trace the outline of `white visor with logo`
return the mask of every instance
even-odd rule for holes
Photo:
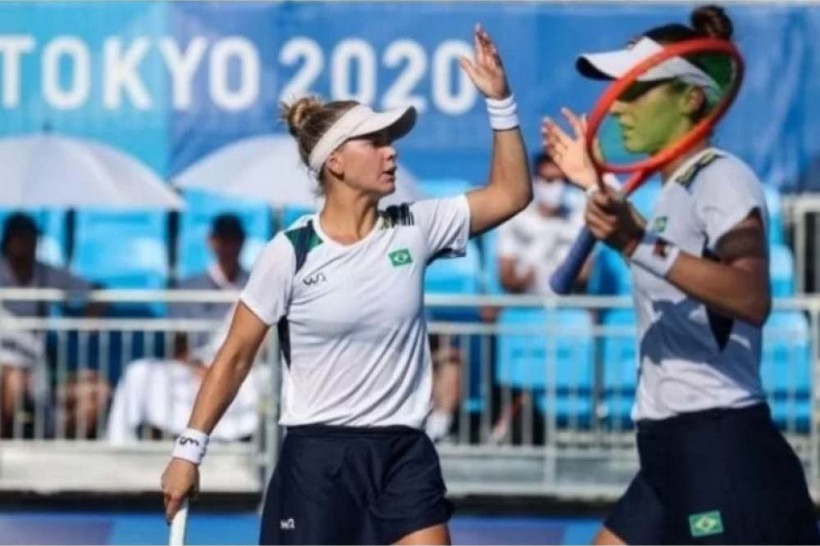
[[[640,63],[663,50],[663,46],[657,42],[647,37],[642,37],[638,41],[623,49],[614,51],[583,54],[576,60],[576,67],[581,74],[592,79],[618,79]],[[677,79],[689,84],[698,86],[704,89],[710,102],[714,102],[721,94],[720,87],[716,81],[706,72],[682,57],[675,56],[668,59],[652,67],[638,77],[637,81],[645,82],[662,80]]]
[[[376,112],[366,105],[357,105],[349,110],[334,123],[321,138],[314,147],[309,158],[309,165],[312,172],[318,175],[330,154],[349,139],[388,130],[391,142],[405,135],[411,130],[415,123],[417,115],[414,107],[395,109],[384,112]]]

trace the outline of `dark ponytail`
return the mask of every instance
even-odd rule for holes
[[[692,13],[690,19],[692,28],[698,33],[703,36],[729,41],[732,39],[734,30],[732,22],[723,8],[713,5],[707,5],[695,9]]]
[[[684,41],[708,37],[722,40],[731,41],[734,33],[734,27],[731,20],[723,8],[715,5],[706,5],[694,9],[690,17],[691,27],[681,24],[672,24],[656,27],[644,33],[645,36],[661,44],[679,43]],[[722,90],[726,90],[731,83],[734,76],[733,64],[728,56],[717,53],[698,53],[684,56],[685,58],[711,76],[718,84]]]

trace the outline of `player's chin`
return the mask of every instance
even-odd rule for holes
[[[647,151],[645,146],[640,142],[630,133],[624,133],[622,142],[624,150],[632,154],[639,154],[644,153]]]
[[[379,179],[376,190],[383,197],[391,194],[395,192],[396,188],[396,181],[395,176],[391,175],[382,175]]]

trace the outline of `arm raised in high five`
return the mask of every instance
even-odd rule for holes
[[[486,31],[477,25],[474,31],[475,61],[463,57],[459,63],[477,88],[486,98],[493,134],[493,146],[490,167],[489,183],[485,187],[466,193],[471,215],[470,236],[478,235],[502,223],[519,212],[529,204],[532,198],[532,188],[526,151],[517,118],[515,101],[509,87],[501,58],[495,45]]]

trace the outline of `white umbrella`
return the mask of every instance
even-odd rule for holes
[[[0,208],[38,208],[49,207],[72,208],[95,207],[145,209],[155,208],[176,209],[183,207],[183,200],[149,168],[132,156],[109,146],[93,141],[46,133],[28,136],[0,138]]]
[[[307,207],[317,207],[320,201],[316,194],[317,184],[300,158],[295,140],[291,136],[275,135],[266,135],[243,139],[221,148],[190,166],[173,180],[178,188],[200,189],[264,201],[274,207],[294,206]],[[397,176],[396,192],[381,202],[387,205],[394,203],[414,201],[419,197],[414,178],[400,164]]]

